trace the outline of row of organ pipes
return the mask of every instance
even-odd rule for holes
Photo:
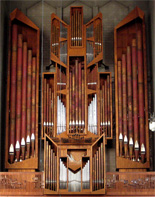
[[[85,129],[85,91],[84,74],[84,70],[82,67],[81,61],[78,61],[78,59],[75,60],[75,65],[72,66],[69,73],[69,133],[84,133]]]
[[[84,94],[84,70],[82,69],[81,62],[78,63],[78,60],[76,60],[75,67],[72,67],[72,72],[69,73],[70,78],[69,79],[69,95],[71,99],[69,101],[70,108],[70,112],[69,117],[70,117],[69,128],[70,133],[83,133],[84,131],[84,100],[85,99]],[[100,134],[105,132],[106,136],[110,136],[111,126],[111,121],[110,116],[111,118],[110,104],[111,106],[110,97],[110,75],[103,74],[104,75],[101,83],[100,84],[99,96],[100,100]],[[50,136],[54,136],[54,96],[53,85],[48,78],[45,77],[43,80],[43,107],[44,113],[43,117],[44,132]],[[88,104],[88,130],[92,133],[97,135],[97,94],[90,94],[88,97],[90,101]],[[61,134],[62,132],[66,131],[66,107],[63,101],[67,98],[63,94],[59,93],[57,96],[57,134]],[[97,66],[95,66],[90,74],[89,80],[87,83],[89,89],[96,90],[97,84],[97,78],[95,74],[93,74],[97,72]],[[58,91],[63,89],[66,87],[66,83],[65,74],[59,72],[57,86]],[[74,105],[76,107],[74,111],[73,109]],[[79,81],[76,81],[76,76]],[[78,86],[74,84],[77,82]],[[75,70],[77,72],[75,75]],[[102,73],[100,77],[102,78]],[[63,80],[61,83],[61,78]]]
[[[94,38],[95,40],[94,39],[95,43],[95,57],[99,55],[99,54],[102,50],[102,26],[101,21],[98,21],[98,25],[97,23],[96,26],[94,29]]]
[[[100,93],[99,91],[100,97],[100,131],[101,135],[102,133],[106,133],[106,136],[109,137],[111,136],[111,108],[110,110],[111,106],[110,91],[110,77],[108,74],[106,78],[105,77],[102,84],[100,84]],[[102,73],[100,76],[100,80],[102,77]]]
[[[93,191],[104,188],[104,164],[103,166],[104,162],[104,151],[103,142],[102,142],[95,152],[92,158],[92,185],[93,183],[92,187]]]
[[[59,179],[60,183],[59,188],[62,189],[67,189],[67,168],[65,164],[64,163],[62,158],[60,158],[60,168],[59,166],[60,170],[60,178]]]
[[[86,57],[87,61],[86,61],[88,65],[94,58],[94,43],[92,41],[88,40],[86,40]],[[89,25],[86,29],[86,38],[90,38],[93,37],[94,27],[93,29],[93,24]]]
[[[94,58],[94,53],[93,42],[89,41],[87,41],[86,43],[87,49],[86,47],[87,53],[86,51],[87,64],[89,64]]]
[[[44,94],[43,99],[43,129],[44,133],[48,134],[51,138],[54,134],[54,92],[50,82],[50,79],[48,79],[44,78],[43,81],[43,96]]]
[[[71,21],[71,46],[82,46],[82,17],[81,10],[76,8],[72,10]]]
[[[97,80],[98,68],[96,64],[95,66],[90,69],[88,69],[87,76],[87,83],[88,89],[95,90],[96,90],[97,84]]]
[[[97,135],[97,95],[95,94],[91,96],[92,98],[92,99],[88,106],[88,130],[92,133]]]
[[[88,95],[88,102],[89,100],[88,105],[88,131],[90,131],[92,133],[97,135],[97,94],[92,94]],[[95,90],[97,89],[97,65],[95,65],[95,66],[88,70],[87,76],[88,75],[87,79],[87,83],[88,89]]]
[[[62,189],[67,189],[67,176],[68,178],[68,191],[71,191],[76,192],[81,191],[81,180],[82,182],[82,188],[85,189],[90,189],[90,168],[89,159],[83,167],[82,170],[82,180],[81,177],[81,170],[80,168],[77,172],[73,172],[71,169],[67,168],[66,164],[64,162],[68,161],[63,159],[65,158],[60,158],[60,171],[59,184],[60,182],[59,188]]]
[[[62,132],[66,131],[66,108],[63,102],[62,101],[61,96],[62,98],[62,94],[61,94],[57,96],[57,135],[61,134]]]
[[[48,141],[45,141],[45,149],[46,153],[45,156],[46,154],[45,163],[45,188],[48,189],[55,191],[57,191],[57,156],[53,147],[52,148],[52,144]]]
[[[55,26],[53,23],[52,28],[52,51],[55,56],[59,57],[59,50],[60,48],[59,43],[60,29],[58,25],[59,24],[55,24]]]
[[[12,42],[11,53],[10,84],[10,115],[9,120],[10,118],[9,125],[9,162],[12,163],[30,158],[30,157],[34,157],[35,153],[35,142],[36,120],[36,76],[37,71],[36,68],[36,57],[31,55],[33,49],[29,49],[27,41],[23,41],[23,35],[18,33],[18,27],[15,23],[12,26],[12,36],[11,38]]]
[[[122,157],[129,158],[134,161],[139,161],[143,163],[145,162],[145,138],[146,140],[145,131],[145,114],[144,109],[145,103],[144,105],[145,100],[144,93],[144,73],[143,62],[142,39],[142,32],[139,30],[135,39],[134,35],[131,43],[126,47],[126,53],[122,53],[122,57],[121,60],[118,60],[118,110],[119,132],[119,142],[120,156]]]
[[[82,189],[90,189],[90,163],[88,159],[86,163],[83,167],[82,170]]]
[[[68,169],[68,191],[71,192],[80,192],[81,190],[81,170],[82,169],[78,170],[78,172],[74,173],[72,170]]]
[[[57,91],[58,91],[62,90],[66,88],[66,72],[65,74],[66,70],[61,66],[57,67]]]
[[[62,132],[66,131],[66,106],[64,102],[63,103],[64,99],[64,95],[60,93],[61,94],[57,94],[57,135],[61,134]],[[58,66],[57,69],[57,91],[62,91],[60,90],[66,89],[66,75],[65,71],[66,72],[62,66]]]

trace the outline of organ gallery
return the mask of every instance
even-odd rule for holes
[[[70,6],[69,20],[65,21],[52,12],[50,20],[49,43],[48,51],[50,55],[49,64],[42,68],[44,49],[44,44],[42,39],[43,31],[27,16],[17,8],[10,13],[9,26],[8,60],[5,117],[5,155],[3,159],[6,172],[1,172],[0,177],[2,184],[0,191],[1,195],[25,195],[36,195],[41,196],[46,195],[53,196],[66,195],[70,196],[79,195],[93,196],[106,195],[142,195],[154,195],[155,183],[155,173],[151,172],[150,151],[149,127],[149,109],[148,102],[149,98],[148,77],[147,73],[148,69],[146,47],[146,30],[144,12],[137,6],[115,25],[114,31],[114,66],[114,73],[104,61],[105,53],[103,40],[104,32],[104,19],[101,12],[85,23],[84,14],[84,6]],[[108,166],[115,161],[115,172],[108,172]],[[107,151],[114,146],[114,156],[112,160]]]

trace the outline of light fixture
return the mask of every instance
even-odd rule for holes
[[[149,129],[153,132],[155,132],[155,113],[154,113],[151,115],[150,116]]]

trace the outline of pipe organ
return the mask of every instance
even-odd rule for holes
[[[115,84],[116,112],[116,152],[117,156],[116,161],[117,166],[120,170],[125,168],[134,169],[145,169],[149,168],[149,142],[148,119],[148,114],[147,91],[147,79],[146,56],[145,31],[144,17],[144,13],[140,9],[136,7],[122,22],[115,27]]]
[[[39,28],[26,17],[22,12],[16,9],[10,14],[10,35],[8,69],[7,94],[6,124],[6,148],[5,163],[5,167],[10,170],[15,169],[22,169],[26,170],[31,169],[37,169],[38,165],[38,106],[39,72]]]
[[[102,59],[102,15],[98,14],[95,18],[85,25],[83,23],[83,7],[71,7],[70,14],[70,25],[68,25],[54,14],[52,14],[51,21],[51,59],[56,71],[54,73],[48,72],[44,72],[42,76],[42,137],[44,140],[44,151],[45,187],[46,185],[45,194],[51,194],[55,193],[64,194],[78,194],[81,192],[85,194],[97,193],[102,195],[105,191],[105,138],[112,137],[112,121],[111,117],[112,113],[111,102],[112,97],[111,92],[111,77],[110,73],[104,73],[100,74],[98,71],[99,63]],[[108,118],[104,120],[107,128],[107,131],[100,126],[103,121],[100,121],[100,105],[99,101],[102,96],[106,100],[105,107],[107,110],[102,109],[102,113]],[[105,86],[107,92],[102,92],[102,86]],[[96,176],[92,179],[95,170],[97,170]],[[51,169],[53,165],[55,172]],[[56,185],[54,180],[57,180]],[[55,162],[56,158],[57,164]]]
[[[70,7],[70,26],[53,14],[51,16],[51,65],[55,68],[55,72],[45,72],[41,73],[42,79],[40,107],[41,105],[41,137],[44,142],[44,194],[62,195],[73,194],[77,195],[81,194],[88,195],[96,194],[100,195],[105,194],[105,179],[106,175],[105,164],[105,145],[109,139],[113,139],[113,120],[112,97],[112,76],[111,72],[99,72],[97,68],[101,67],[103,57],[102,20],[102,14],[100,13],[86,24],[83,24],[83,7],[79,6]],[[139,8],[135,8],[122,22],[115,27],[114,35],[115,39],[115,101],[116,123],[116,166],[120,171],[145,170],[149,167],[149,145],[147,91],[146,53],[145,36],[144,14]],[[13,171],[33,171],[38,168],[38,124],[38,119],[39,77],[39,29],[24,14],[17,9],[10,14],[10,33],[7,96],[6,121],[6,152],[5,165],[8,170]]]

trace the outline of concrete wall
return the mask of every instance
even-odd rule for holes
[[[153,85],[152,89],[153,95],[153,111],[155,111],[155,1],[150,1],[149,7],[150,9],[150,22],[151,36],[151,40],[150,44],[151,48],[151,56],[152,72],[152,79]],[[155,155],[155,131],[152,135],[152,143],[154,146],[152,148],[153,150],[152,151],[153,155]],[[152,159],[154,160],[153,163],[153,168],[155,171],[155,157]]]
[[[0,170],[4,171],[4,167],[5,147],[5,116],[6,92],[7,76],[7,68],[8,50],[8,33],[9,29],[8,18],[8,6],[7,2],[3,1],[0,1],[0,13],[1,11],[0,22],[1,27],[0,34]]]

